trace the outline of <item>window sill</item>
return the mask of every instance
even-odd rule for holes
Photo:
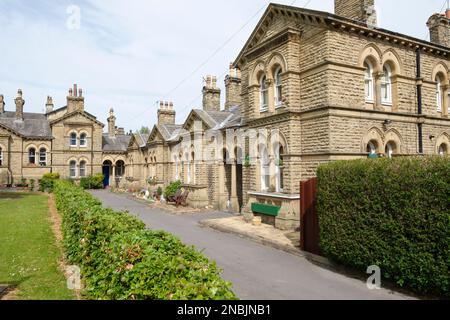
[[[382,102],[382,105],[385,106],[392,107],[393,105],[393,103],[391,102]]]

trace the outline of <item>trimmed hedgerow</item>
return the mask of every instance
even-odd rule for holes
[[[378,265],[381,269],[384,277],[394,281],[402,287],[407,287],[422,293],[449,296],[450,280],[450,158],[432,157],[430,158],[405,158],[335,162],[321,166],[318,170],[318,188],[317,211],[319,216],[321,248],[326,255],[339,262],[365,271],[369,265]]]
[[[104,185],[103,186],[104,176],[103,174],[96,174],[96,175],[84,177],[80,179],[80,187],[81,187],[86,190],[87,189],[103,189]]]
[[[103,300],[148,299],[235,299],[230,283],[224,281],[220,276],[220,269],[192,247],[186,246],[173,236],[164,232],[145,231],[145,224],[126,213],[103,208],[101,203],[81,188],[64,181],[57,181],[55,188],[55,194],[58,211],[63,215],[63,224],[64,246],[69,263],[80,265],[85,287],[83,293],[87,298]]]

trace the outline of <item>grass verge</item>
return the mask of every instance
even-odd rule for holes
[[[55,236],[52,230],[52,222],[49,215],[48,197],[44,195],[21,193],[0,193],[0,283],[12,286],[14,294],[13,299],[26,300],[65,300],[74,299],[74,295],[67,287],[65,278],[59,267],[61,253],[57,246]]]

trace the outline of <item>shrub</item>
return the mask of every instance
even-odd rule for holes
[[[318,189],[317,210],[319,215],[321,248],[326,255],[339,262],[366,271],[367,266],[376,265],[380,267],[385,278],[393,280],[400,286],[408,287],[418,292],[449,296],[450,280],[450,158],[406,158],[336,162],[321,166],[318,171]]]
[[[165,190],[164,194],[164,198],[167,199],[170,197],[174,196],[181,188],[182,184],[181,181],[178,181],[171,183]]]
[[[81,178],[80,182],[80,186],[84,189],[101,189],[105,186],[103,186],[104,176],[103,174],[97,174],[93,176],[89,176]]]
[[[44,192],[53,192],[55,181],[59,180],[60,176],[58,173],[46,173],[39,181],[39,191]]]
[[[103,208],[100,202],[81,189],[65,181],[59,181],[56,185],[55,192],[57,208],[63,216],[63,243],[69,263],[80,265],[85,286],[84,294],[87,298],[100,299],[234,299],[230,284],[222,280],[215,264],[210,262],[193,248],[186,246],[170,234],[163,232],[146,231],[143,223],[126,213]]]
[[[31,191],[34,191],[35,189],[35,179],[30,179],[30,187]]]

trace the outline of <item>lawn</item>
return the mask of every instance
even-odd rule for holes
[[[61,253],[56,244],[56,239],[53,233],[48,208],[48,198],[44,195],[20,193],[0,193],[0,284],[11,285],[17,289],[13,298],[23,300],[63,300],[74,299],[74,294],[67,287],[65,278],[58,265]]]

